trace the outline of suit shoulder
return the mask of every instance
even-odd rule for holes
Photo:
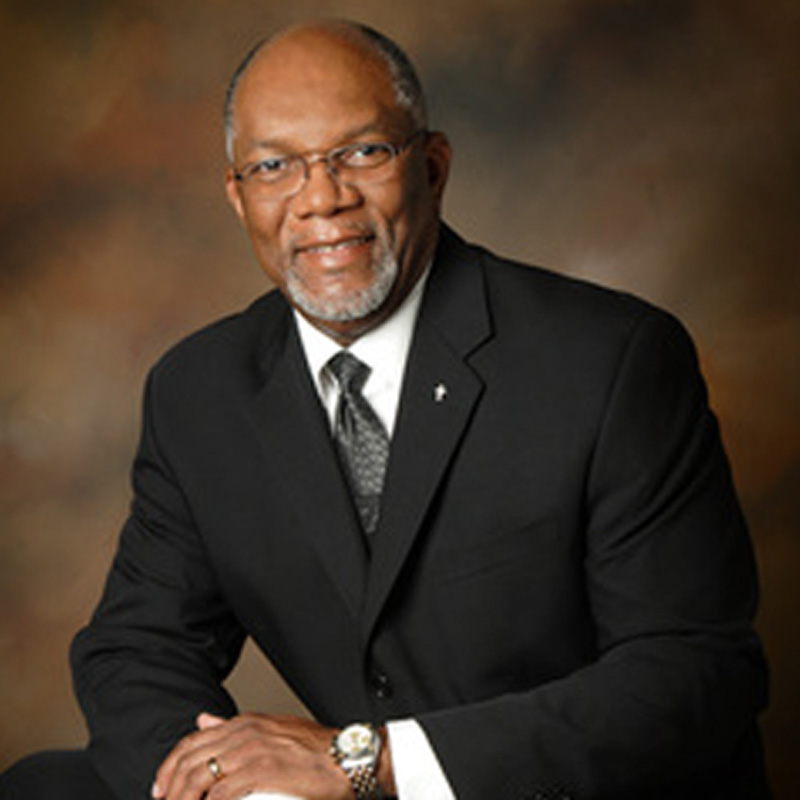
[[[151,370],[153,376],[159,377],[196,375],[200,377],[234,371],[252,363],[269,341],[273,339],[279,327],[289,317],[286,304],[278,292],[273,291],[258,298],[247,308],[217,320],[188,335],[173,345],[160,357]]]
[[[683,324],[670,312],[630,293],[545,268],[500,257],[484,249],[479,249],[485,269],[485,280],[500,321],[505,315],[523,324],[526,320],[538,328],[543,325],[550,326],[564,334],[569,331],[582,332],[587,336],[606,338],[614,334],[625,335],[642,324],[650,325],[679,334],[687,335]]]

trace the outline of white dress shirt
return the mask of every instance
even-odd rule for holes
[[[362,392],[383,423],[391,439],[393,433],[407,359],[428,273],[427,270],[397,311],[378,327],[365,333],[346,349],[370,367],[371,371]],[[390,721],[387,725],[395,782],[400,800],[455,800],[455,796],[423,729],[415,720]],[[301,341],[310,371],[332,426],[338,397],[338,385],[326,366],[329,359],[343,348],[340,344],[313,326],[299,313],[295,313]],[[273,796],[255,795],[252,800],[265,799]]]

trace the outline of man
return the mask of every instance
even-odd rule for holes
[[[235,800],[256,792],[316,799],[397,795],[405,799],[600,798],[662,800],[767,797],[755,720],[765,703],[765,666],[751,623],[757,598],[752,555],[691,343],[673,318],[633,298],[504,261],[463,241],[438,221],[451,151],[444,135],[427,130],[422,92],[402,52],[373,31],[346,22],[298,26],[258,46],[236,74],[229,92],[227,193],[264,270],[279,290],[180,344],[155,367],[148,381],[143,434],[134,470],[134,501],[100,607],[72,649],[76,688],[92,732],[89,754],[68,757],[83,799],[108,787],[118,799]],[[316,720],[239,713],[222,686],[248,634],[265,650]],[[67,774],[39,760],[37,773]],[[7,796],[24,796],[19,773]],[[343,350],[372,370],[349,383],[360,369]]]

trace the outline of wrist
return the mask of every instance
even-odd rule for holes
[[[387,728],[384,726],[378,729],[382,744],[381,749],[376,770],[376,775],[379,788],[384,797],[395,797],[397,793],[392,762],[390,743]]]
[[[384,738],[378,730],[368,723],[353,723],[334,734],[330,747],[330,755],[338,766],[343,770],[350,782],[354,797],[358,800],[380,800],[384,795],[379,775],[382,770],[383,781],[391,782],[391,767],[387,776],[387,762],[381,762]]]

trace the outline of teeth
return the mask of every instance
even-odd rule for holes
[[[348,247],[364,243],[368,240],[367,236],[356,239],[351,239],[340,242],[340,243],[320,245],[307,248],[307,252],[318,253],[329,253]]]

